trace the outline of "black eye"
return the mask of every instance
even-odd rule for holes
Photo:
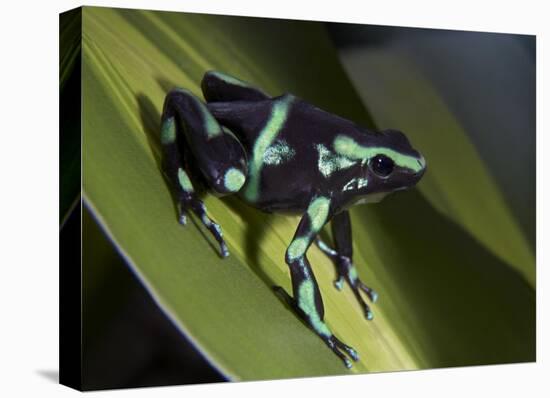
[[[369,164],[374,173],[382,177],[386,177],[390,175],[394,168],[394,164],[393,160],[388,157],[384,155],[378,155],[371,159]]]

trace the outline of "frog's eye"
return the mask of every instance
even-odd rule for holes
[[[394,163],[392,159],[385,155],[379,154],[370,160],[369,165],[372,171],[376,174],[381,177],[385,177],[389,176],[392,172],[394,168]]]

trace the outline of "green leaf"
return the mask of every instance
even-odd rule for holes
[[[81,72],[79,61],[81,57],[81,13],[79,8],[60,15],[60,97],[60,221],[62,225],[74,207],[79,203],[81,184],[81,163],[80,148],[81,144],[80,123]]]
[[[120,250],[160,305],[222,371],[236,379],[251,379],[340,374],[348,372],[330,350],[281,301],[271,290],[271,285],[281,285],[290,292],[290,281],[283,255],[297,225],[297,218],[263,215],[230,198],[221,200],[207,196],[205,201],[210,213],[222,226],[232,254],[228,260],[219,259],[216,249],[193,224],[183,228],[178,224],[172,199],[159,167],[158,125],[165,92],[173,85],[187,87],[200,95],[198,84],[205,70],[220,69],[255,83],[276,94],[292,86],[293,92],[333,111],[368,123],[368,118],[337,60],[321,24],[179,14],[85,8],[83,17],[84,139],[84,198]],[[338,293],[332,286],[333,265],[315,248],[310,256],[323,291],[328,323],[335,333],[358,350],[364,359],[354,367],[355,371],[371,369],[413,369],[417,364],[387,324],[383,312],[378,313],[376,324],[366,322],[351,292]],[[379,328],[386,329],[382,337]]]
[[[108,235],[166,314],[185,332],[220,370],[233,379],[248,380],[350,373],[317,336],[272,292],[271,285],[280,285],[290,292],[290,278],[283,256],[296,228],[298,218],[260,213],[234,198],[204,197],[210,215],[222,226],[232,256],[220,260],[215,244],[198,225],[179,226],[171,194],[160,172],[159,123],[163,97],[172,86],[184,86],[200,96],[199,83],[205,70],[216,69],[242,78],[276,95],[288,90],[325,109],[370,127],[372,123],[340,64],[321,23],[92,8],[83,10],[83,135],[84,199]],[[413,191],[390,199],[378,206],[353,209],[355,259],[360,277],[380,293],[380,302],[373,306],[375,319],[367,322],[349,287],[340,292],[333,288],[334,267],[318,249],[312,248],[308,254],[322,292],[328,325],[338,337],[358,350],[362,360],[354,365],[352,372],[381,371],[533,359],[534,355],[534,296],[531,288],[480,245],[447,219],[440,216],[425,199]],[[455,254],[464,251],[469,256],[465,261]],[[433,240],[437,246],[427,244],[424,238]],[[489,264],[485,270],[478,263]]]

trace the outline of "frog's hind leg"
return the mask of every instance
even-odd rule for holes
[[[201,86],[204,97],[208,102],[248,101],[259,101],[271,98],[259,89],[239,79],[223,73],[215,71],[207,71],[202,79]]]
[[[332,218],[331,222],[333,235],[336,245],[336,250],[332,248],[319,238],[316,239],[317,246],[336,264],[338,277],[334,283],[335,287],[340,291],[343,287],[344,280],[349,284],[353,292],[363,309],[365,316],[368,320],[373,320],[373,315],[369,306],[364,300],[360,293],[361,290],[365,293],[372,303],[376,302],[378,295],[373,289],[365,285],[359,278],[354,264],[352,260],[352,249],[351,222],[348,211],[343,211]]]
[[[203,103],[189,91],[181,89],[174,89],[166,95],[161,122],[161,142],[163,150],[163,171],[169,181],[177,201],[180,223],[185,224],[187,211],[192,211],[212,234],[220,245],[222,256],[227,256],[228,252],[220,227],[208,217],[204,204],[198,197],[190,177],[191,166],[201,174],[208,187],[220,195],[238,192],[246,180],[246,156],[240,143],[231,132],[219,125]]]

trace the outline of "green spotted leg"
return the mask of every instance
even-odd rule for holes
[[[241,144],[230,131],[219,125],[204,103],[187,90],[175,89],[166,95],[161,122],[161,132],[160,137],[163,153],[163,171],[170,184],[176,200],[179,213],[179,223],[186,225],[186,214],[191,210],[220,244],[221,255],[225,258],[229,253],[220,226],[209,217],[203,202],[199,199],[192,182],[190,170],[196,170],[207,187],[220,195],[235,193],[243,186],[247,170],[244,151]]]
[[[348,211],[343,211],[332,218],[331,222],[333,235],[336,246],[336,250],[332,248],[319,238],[316,239],[317,245],[326,255],[332,259],[336,266],[338,276],[334,283],[335,287],[340,291],[343,287],[344,280],[349,284],[356,297],[364,311],[365,317],[369,320],[373,320],[373,314],[368,304],[363,300],[360,291],[365,293],[372,303],[376,302],[378,296],[376,292],[361,281],[352,260],[352,249],[351,222]]]
[[[317,197],[310,204],[306,214],[302,217],[292,241],[286,252],[286,261],[290,269],[293,291],[293,299],[287,295],[287,299],[296,311],[344,363],[348,369],[352,366],[348,356],[355,361],[359,359],[356,351],[339,340],[330,330],[324,320],[324,308],[319,288],[306,255],[307,250],[320,230],[329,218],[330,208],[330,199],[323,197]]]

